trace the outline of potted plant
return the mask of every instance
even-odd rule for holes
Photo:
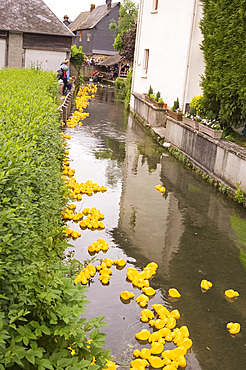
[[[153,89],[151,85],[150,86],[147,94],[144,94],[145,98],[146,101],[150,103],[153,103],[153,98],[154,94],[153,93]]]
[[[163,100],[161,97],[161,94],[159,90],[156,94],[156,95],[153,102],[154,106],[159,108],[163,108],[164,101]]]
[[[168,116],[169,116],[174,119],[178,121],[182,121],[183,118],[182,111],[179,106],[179,100],[177,97],[177,99],[174,103],[173,107],[167,111]]]
[[[185,124],[191,127],[196,130],[200,129],[199,128],[199,122],[200,116],[199,118],[196,114],[196,109],[195,107],[191,107],[189,113],[185,113],[183,120],[184,124]]]
[[[222,135],[223,131],[220,126],[219,122],[215,120],[202,119],[200,123],[199,121],[199,131],[204,133],[211,137],[216,139],[220,139]]]

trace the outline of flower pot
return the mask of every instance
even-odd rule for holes
[[[144,93],[145,100],[149,103],[153,104],[154,99],[151,98],[145,94]]]
[[[186,117],[183,117],[183,120],[184,124],[185,124],[191,127],[196,130],[200,129],[199,128],[199,122]]]
[[[172,110],[168,109],[167,113],[168,115],[169,116],[174,119],[178,121],[182,121],[183,117],[182,113],[173,112]]]
[[[199,131],[204,133],[213,138],[220,139],[222,135],[223,131],[224,130],[215,130],[201,123],[199,123]]]
[[[164,103],[163,106],[165,108],[167,108],[167,103]]]
[[[154,106],[159,108],[163,108],[163,104],[165,103],[156,102],[158,101],[153,100],[153,104]]]

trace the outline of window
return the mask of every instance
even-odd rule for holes
[[[143,64],[143,77],[146,77],[147,75],[148,70],[149,56],[149,49],[145,49],[144,51]]]
[[[152,11],[153,12],[157,12],[158,10],[158,0],[153,0]]]
[[[88,43],[91,39],[91,34],[89,33],[87,33],[87,41]]]
[[[82,41],[82,31],[80,31],[80,37],[79,41]]]

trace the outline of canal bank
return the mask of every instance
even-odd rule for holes
[[[194,168],[199,170],[203,176],[207,174],[219,188],[223,186],[228,188],[233,195],[241,185],[242,192],[246,194],[246,150],[238,145],[223,139],[215,139],[199,131],[194,129],[183,122],[175,120],[167,115],[167,110],[162,108],[157,108],[145,101],[144,97],[140,94],[132,93],[131,110],[132,114],[137,117],[140,122],[145,126],[151,129],[159,142],[163,143],[163,141],[169,144],[173,148],[179,149],[180,153],[185,154]]]
[[[71,136],[69,157],[76,172],[76,180],[83,183],[89,179],[107,187],[107,193],[97,193],[90,197],[84,195],[81,201],[76,201],[78,211],[96,206],[105,216],[105,230],[81,230],[78,224],[71,222],[71,228],[81,232],[82,236],[76,240],[71,240],[69,251],[74,253],[74,258],[82,263],[89,262],[96,264],[105,257],[114,259],[124,258],[128,265],[122,270],[112,268],[113,272],[109,285],[103,286],[96,276],[88,285],[87,298],[90,302],[86,314],[87,318],[103,315],[108,325],[103,330],[107,335],[106,343],[120,369],[129,369],[130,361],[134,360],[133,350],[143,348],[135,338],[135,334],[144,328],[149,329],[149,325],[140,321],[141,309],[135,300],[125,305],[120,299],[120,292],[126,290],[133,291],[137,297],[141,292],[137,287],[133,288],[126,278],[126,268],[133,267],[140,271],[150,262],[155,261],[158,265],[157,273],[151,280],[151,285],[156,291],[156,295],[149,301],[148,308],[152,309],[152,304],[161,303],[170,310],[177,309],[182,313],[177,326],[188,325],[193,344],[187,355],[187,370],[210,370],[241,369],[241,365],[246,363],[245,351],[246,295],[245,289],[246,283],[246,239],[240,230],[245,230],[246,214],[244,209],[210,187],[193,173],[185,168],[160,146],[133,117],[126,114],[123,106],[114,99],[113,89],[108,87],[99,88],[95,98],[86,110],[90,115],[83,122],[83,126],[77,126],[72,130],[66,126],[65,131]],[[106,254],[102,251],[92,257],[88,251],[88,246],[99,238],[103,238],[109,243],[109,249]],[[240,334],[233,337],[227,332],[226,325],[230,321],[239,322],[242,327]],[[241,296],[233,302],[225,300],[224,291],[230,288],[238,290]],[[171,286],[177,288],[183,296],[175,302],[169,298],[168,290]],[[203,278],[213,281],[213,288],[206,293],[201,292],[200,283]],[[158,183],[166,187],[166,192],[163,196],[154,188]],[[173,343],[166,343],[165,350],[174,348]]]

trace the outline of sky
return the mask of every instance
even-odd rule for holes
[[[70,20],[72,21],[83,11],[88,11],[90,10],[90,6],[91,4],[95,4],[95,6],[103,5],[106,4],[106,0],[43,0],[53,12],[60,20],[63,20],[63,15],[68,15]],[[113,3],[117,2],[117,0],[112,0],[112,4]],[[137,0],[134,2],[138,2]]]

